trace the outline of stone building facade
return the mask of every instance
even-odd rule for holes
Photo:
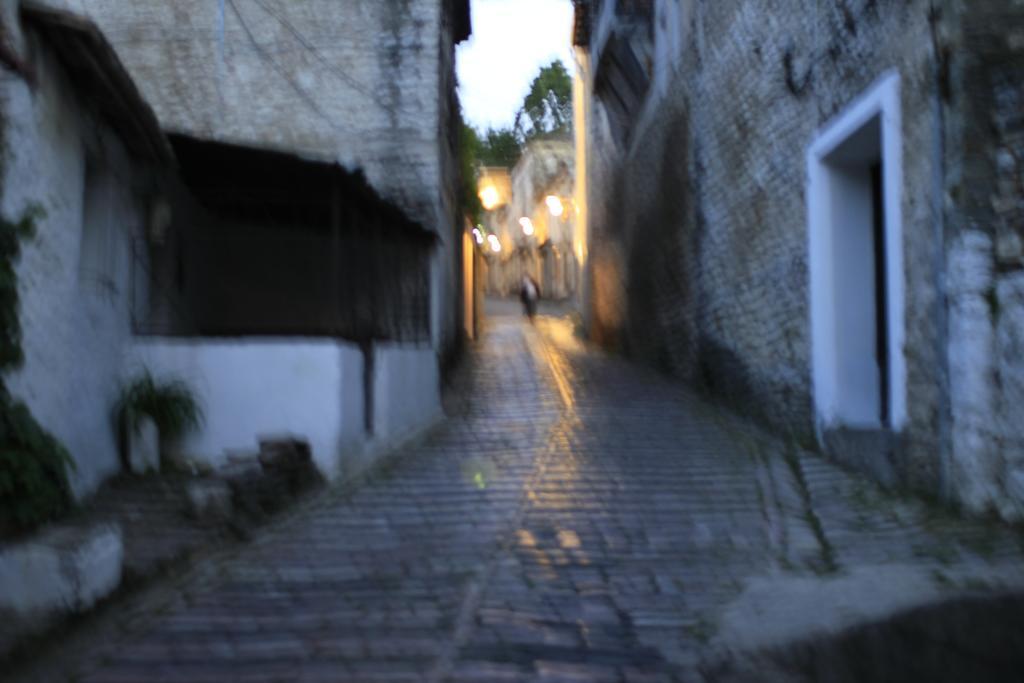
[[[310,443],[314,461],[328,477],[348,476],[440,419],[440,361],[458,334],[455,324],[465,307],[460,292],[462,227],[455,228],[455,163],[454,44],[468,29],[468,3],[426,0],[385,8],[383,3],[316,3],[224,2],[223,24],[203,28],[204,12],[219,3],[28,2],[0,0],[0,212],[11,221],[29,207],[42,208],[33,240],[25,242],[17,272],[25,364],[4,379],[5,385],[66,446],[77,467],[72,475],[76,496],[85,496],[124,464],[112,410],[120,388],[147,370],[157,377],[186,380],[205,411],[204,424],[172,447],[179,455],[220,467],[229,453],[252,452],[260,435],[290,433]],[[369,90],[342,67],[352,56],[348,39],[392,55],[364,60],[362,76],[378,84]],[[223,72],[206,71],[210,39],[223,49]],[[395,119],[385,112],[388,97],[419,114]],[[406,292],[395,264],[406,263],[420,286]],[[345,102],[351,111],[301,98],[302,91]],[[411,23],[389,41],[379,33],[393,21]],[[317,82],[317,77],[353,85],[347,96]],[[346,30],[378,28],[374,40]],[[266,9],[266,24],[249,18],[259,8]],[[399,92],[388,89],[407,78]]]
[[[203,139],[295,153],[305,158],[338,163],[364,172],[373,188],[440,237],[431,274],[431,323],[434,346],[442,355],[451,347],[458,329],[458,269],[462,227],[457,204],[457,108],[454,69],[454,45],[469,35],[468,0],[266,0],[139,0],[126,4],[120,0],[44,0],[47,6],[69,10],[93,20],[108,38],[166,131]]]
[[[542,298],[564,299],[577,293],[579,273],[574,242],[576,215],[574,185],[574,155],[572,143],[559,139],[536,139],[526,144],[520,158],[512,169],[483,169],[479,181],[481,188],[494,186],[501,201],[484,215],[485,229],[496,236],[501,246],[500,251],[484,250],[488,260],[488,291],[499,296],[517,295],[524,276],[530,276],[539,284]]]
[[[584,128],[578,183],[586,189],[588,267],[585,315],[593,337],[677,375],[805,444],[810,443],[891,485],[904,486],[1014,518],[1024,514],[1024,453],[1020,430],[1024,333],[1023,187],[1020,180],[1024,85],[1024,7],[1008,0],[843,0],[839,2],[740,0],[578,0],[575,39],[579,69],[577,123]]]
[[[574,200],[574,155],[572,142],[556,139],[537,139],[527,144],[521,157],[512,171],[512,191],[510,239],[529,260],[532,275],[540,285],[542,297],[554,299],[566,299],[577,291],[577,264],[573,245],[576,214]]]

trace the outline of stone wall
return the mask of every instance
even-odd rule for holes
[[[655,3],[650,44],[636,53],[653,55],[636,78],[643,88],[626,135],[616,132],[616,121],[600,88],[609,35],[637,40],[602,3],[590,32],[588,85],[594,99],[587,127],[590,330],[596,338],[681,377],[800,441],[821,440],[838,456],[850,458],[889,481],[936,493],[949,493],[952,431],[948,366],[951,325],[945,303],[946,243],[971,223],[947,210],[963,201],[942,185],[974,157],[1009,165],[1014,156],[967,134],[979,148],[950,149],[948,120],[963,119],[963,131],[984,127],[1009,131],[1017,120],[1011,114],[989,124],[989,103],[1003,102],[1012,113],[1017,90],[995,84],[1022,83],[1020,64],[1008,61],[1001,76],[974,59],[978,47],[1007,26],[1023,25],[1011,2],[970,3],[876,0],[768,2],[764,0],[663,0]],[[847,443],[825,438],[815,416],[810,335],[807,186],[809,149],[817,135],[886,73],[899,74],[901,193],[907,416],[888,438]],[[965,184],[975,188],[1003,187],[994,175],[977,175]],[[1017,327],[992,334],[1005,349],[1015,348]],[[987,99],[958,87],[979,82],[979,74],[988,78]],[[1016,297],[1012,283],[991,289],[991,300]],[[1019,189],[1005,188],[1010,195],[997,205],[1018,207]],[[959,83],[949,69],[950,54],[965,72]]]
[[[951,411],[951,473],[957,499],[972,510],[997,509],[1004,517],[1024,518],[1024,423],[1020,418],[1024,401],[1024,113],[1024,8],[992,0],[978,3],[951,2],[949,12],[959,20],[946,27],[947,41],[962,48],[947,55],[949,109],[945,128],[946,154],[945,192],[950,204],[947,216]]]
[[[435,188],[439,199],[436,220],[440,241],[435,253],[435,258],[442,275],[439,282],[432,288],[438,309],[432,318],[435,346],[444,355],[450,358],[456,350],[458,337],[463,324],[461,311],[462,291],[466,285],[461,278],[463,216],[458,190],[462,186],[458,149],[461,126],[461,112],[458,101],[455,65],[455,41],[457,30],[453,8],[458,4],[452,0],[442,0],[438,3],[440,14],[440,34],[436,46],[438,58],[436,63],[439,113],[435,122],[437,152],[439,163]]]

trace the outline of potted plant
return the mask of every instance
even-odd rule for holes
[[[159,468],[166,463],[168,445],[177,441],[191,430],[201,426],[203,419],[202,409],[189,386],[185,382],[175,379],[158,381],[146,370],[142,375],[123,387],[115,406],[115,417],[121,433],[126,469],[138,473]]]

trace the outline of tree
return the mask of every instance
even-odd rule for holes
[[[514,128],[515,136],[521,145],[538,136],[565,133],[570,130],[572,121],[572,80],[561,61],[555,60],[548,65],[542,68],[534,80],[521,108],[516,116]]]
[[[521,153],[521,146],[512,128],[501,128],[497,129],[488,129],[481,140],[479,159],[484,166],[499,166],[509,168],[513,167],[518,160]]]
[[[477,164],[482,148],[482,143],[475,129],[463,122],[461,124],[459,158],[462,187],[461,188],[461,200],[464,211],[474,225],[482,221],[483,208],[477,193]]]

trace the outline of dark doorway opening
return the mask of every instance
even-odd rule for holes
[[[879,375],[879,403],[880,411],[879,418],[883,426],[890,425],[890,402],[888,310],[888,292],[886,272],[887,262],[885,240],[886,236],[883,185],[883,167],[881,161],[871,164],[870,172],[871,177],[873,224],[875,308],[876,326],[876,353]]]

